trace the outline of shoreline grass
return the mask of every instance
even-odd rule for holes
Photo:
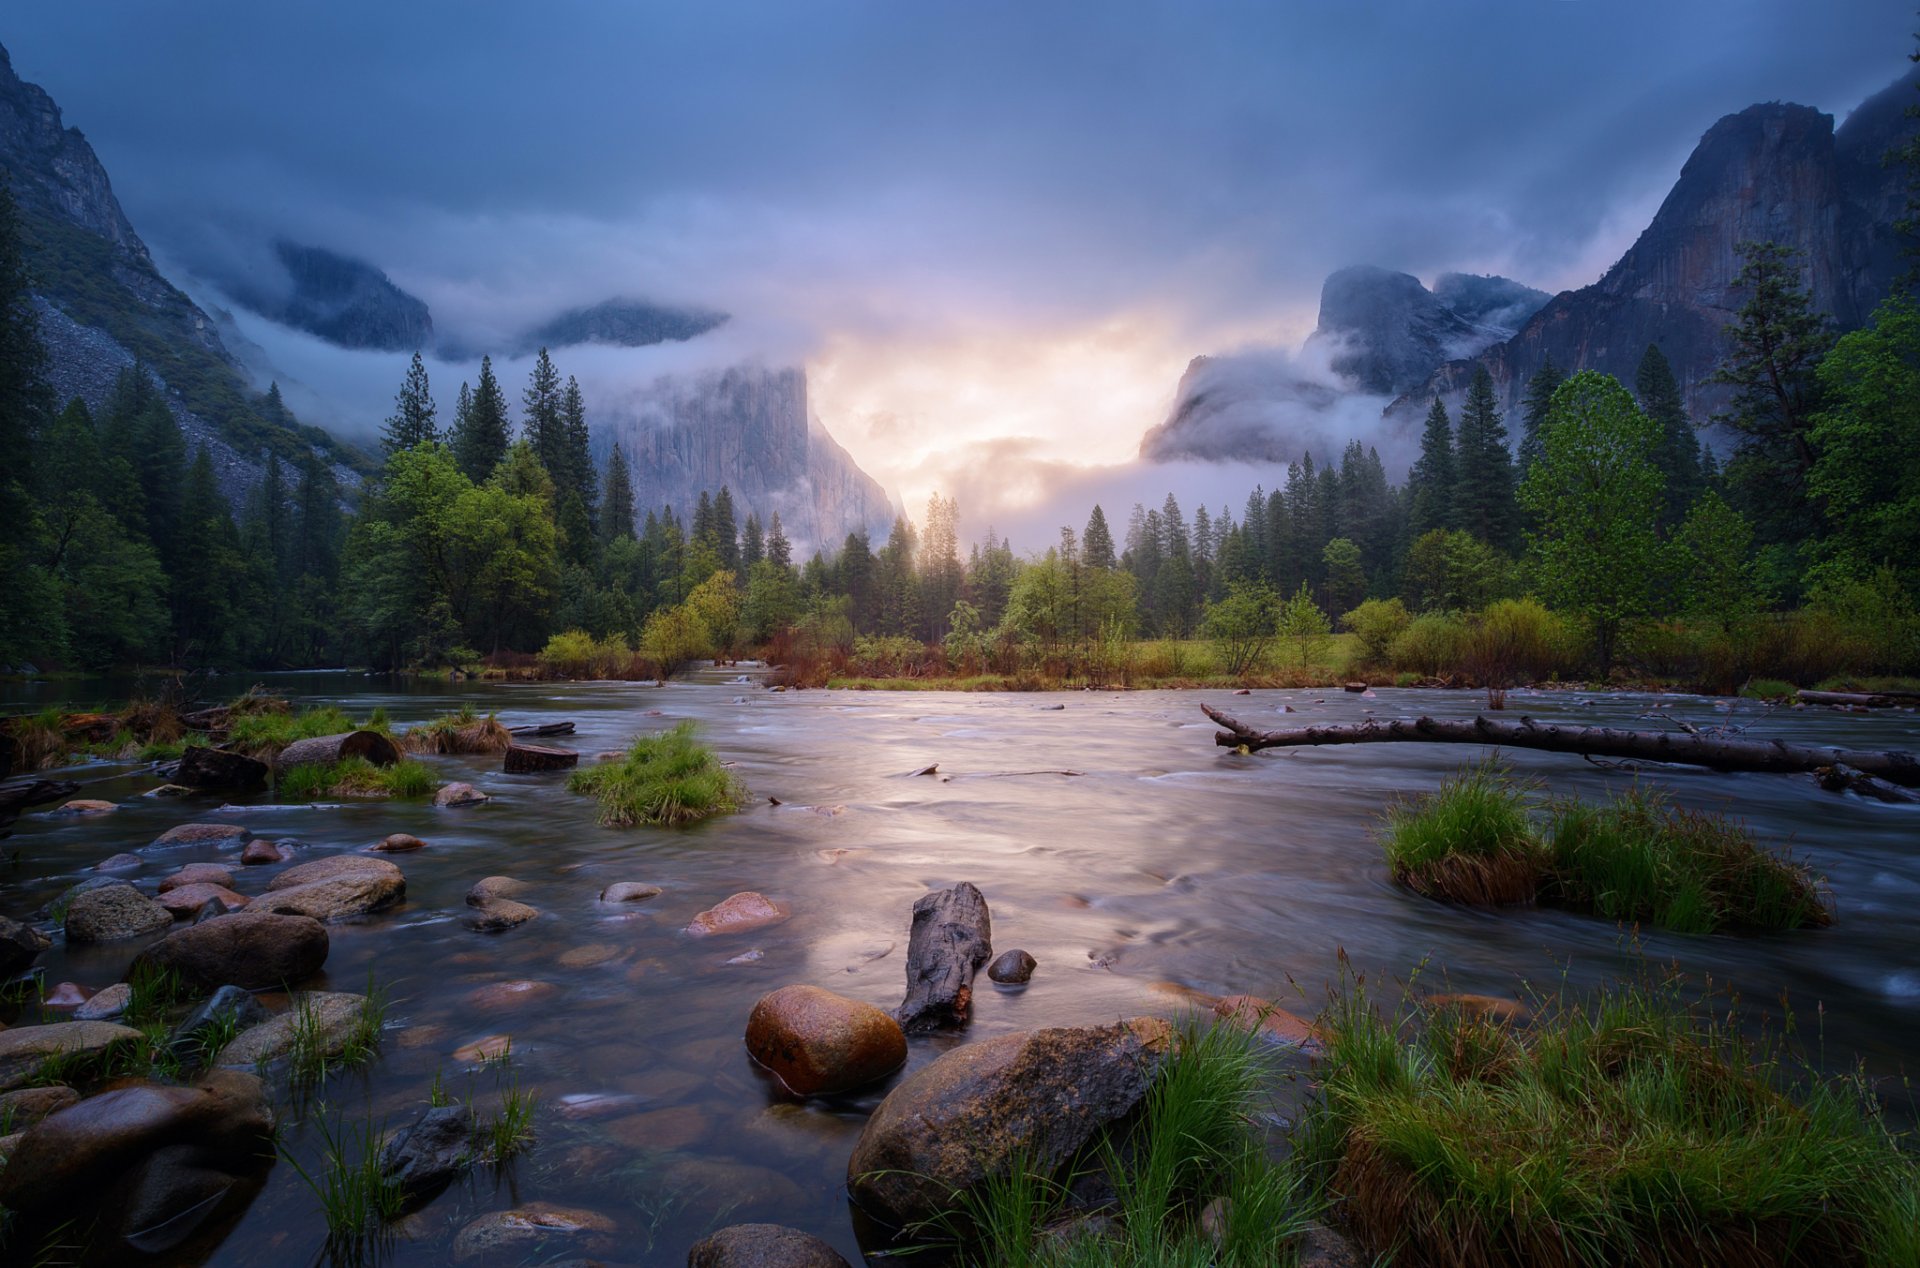
[[[622,758],[572,772],[567,785],[570,792],[594,795],[600,803],[599,823],[613,828],[642,825],[681,826],[738,809],[746,794],[739,780],[719,762],[713,751],[695,739],[692,722],[682,722],[667,732],[636,738]]]
[[[329,796],[415,798],[432,795],[438,784],[431,769],[419,761],[407,758],[383,768],[362,757],[351,756],[334,763],[301,763],[277,774],[276,795],[291,802]]]
[[[407,752],[443,755],[488,754],[505,752],[511,742],[511,734],[493,712],[481,716],[470,704],[458,710],[411,727],[398,738]]]
[[[1526,1030],[1464,1009],[1382,1016],[1357,983],[1339,991],[1319,1022],[1325,1039],[1321,1091],[1294,1135],[1296,1164],[1309,1187],[1332,1206],[1365,1249],[1405,1265],[1599,1265],[1648,1262],[1751,1266],[1796,1263],[1887,1265],[1920,1263],[1920,1175],[1861,1074],[1829,1078],[1767,1036],[1748,1040],[1733,1007],[1687,996],[1673,980],[1623,984],[1565,1001],[1543,998]]]

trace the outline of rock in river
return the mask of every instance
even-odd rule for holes
[[[70,943],[100,943],[138,937],[171,927],[174,917],[168,909],[143,895],[126,882],[114,882],[81,890],[70,899],[65,918],[65,931]]]
[[[476,1158],[474,1118],[468,1106],[455,1104],[428,1108],[419,1118],[389,1138],[382,1150],[380,1162],[382,1174],[400,1187],[403,1204],[410,1209],[430,1199],[465,1171]]]
[[[660,895],[663,891],[660,886],[638,882],[624,881],[607,886],[600,892],[599,901],[614,904],[645,901]]]
[[[746,932],[783,922],[791,915],[786,907],[756,892],[746,891],[732,895],[714,907],[696,914],[685,931],[695,937]]]
[[[740,1224],[721,1229],[694,1245],[688,1256],[688,1268],[849,1268],[847,1261],[823,1241],[800,1230],[774,1224]]]
[[[1033,956],[1021,949],[1013,949],[1005,952],[993,960],[987,971],[990,979],[997,983],[1013,985],[1028,983],[1037,964]]]
[[[242,852],[241,861],[243,865],[256,865],[277,863],[283,861],[290,856],[290,851],[278,844],[264,839],[255,839],[247,843]]]
[[[160,881],[158,891],[163,894],[180,887],[194,885],[210,885],[230,889],[235,879],[232,871],[221,865],[209,863],[193,863],[185,866]]]
[[[953,1205],[957,1194],[1004,1170],[1021,1155],[1040,1171],[1049,1171],[1086,1143],[1098,1129],[1131,1111],[1147,1092],[1172,1041],[1171,1027],[1160,1019],[1140,1018],[1105,1026],[1043,1029],[1000,1036],[951,1050],[895,1087],[867,1122],[848,1162],[851,1196],[869,1213],[895,1227],[930,1218]]]
[[[593,1252],[609,1246],[616,1227],[610,1219],[594,1211],[564,1207],[536,1201],[514,1209],[482,1215],[464,1227],[454,1240],[452,1254],[454,1263],[464,1263],[482,1256],[524,1256],[538,1248],[545,1254],[561,1250]]]
[[[143,950],[134,963],[134,970],[172,970],[189,989],[209,992],[227,983],[253,990],[290,987],[319,971],[329,952],[329,938],[323,923],[308,917],[251,910],[219,917],[175,931]]]
[[[360,854],[349,854],[315,860],[292,868],[274,877],[267,894],[254,901],[259,910],[308,916],[321,920],[335,920],[377,911],[400,902],[406,896],[404,873],[389,861]]]
[[[903,1065],[907,1056],[907,1040],[897,1021],[881,1008],[808,985],[791,985],[767,994],[754,1006],[747,1025],[745,1040],[751,1056],[775,1075],[788,1090],[799,1096],[829,1095],[850,1090],[882,1079]]]
[[[51,945],[50,939],[31,926],[0,916],[0,976],[10,976],[30,966],[39,953]]]
[[[416,851],[426,847],[426,843],[416,836],[404,833],[393,833],[369,848],[372,852],[385,853],[404,853]]]
[[[188,823],[177,826],[165,832],[152,843],[152,848],[166,849],[194,845],[224,847],[240,846],[247,836],[246,830],[240,826],[228,824]]]
[[[530,905],[507,898],[492,898],[476,904],[474,912],[466,920],[470,928],[485,932],[498,932],[513,928],[532,920],[539,916],[539,911]]]
[[[480,792],[471,784],[462,782],[454,782],[443,786],[434,794],[433,803],[436,807],[447,808],[479,804],[490,800],[489,796]]]
[[[221,1066],[250,1066],[286,1055],[294,1046],[298,1029],[304,1025],[311,1028],[311,1039],[329,1059],[342,1053],[353,1040],[365,1014],[368,997],[353,993],[307,992],[296,996],[291,1009],[240,1033],[213,1059]]]
[[[170,913],[179,918],[191,916],[198,912],[210,902],[218,901],[224,910],[236,911],[249,905],[247,898],[223,886],[204,884],[190,884],[163,891],[158,900]]]
[[[40,1025],[17,1025],[0,1032],[0,1091],[10,1090],[33,1081],[45,1059],[54,1056],[94,1057],[104,1054],[117,1044],[137,1042],[142,1038],[141,1031],[106,1021],[71,1021]]]

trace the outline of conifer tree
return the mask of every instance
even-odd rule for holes
[[[1454,522],[1454,494],[1455,472],[1452,427],[1444,403],[1436,396],[1430,408],[1422,434],[1420,456],[1410,471],[1408,485],[1409,507],[1408,536],[1415,541],[1430,531],[1453,528]]]
[[[733,499],[729,488],[724,484],[713,500],[711,515],[711,544],[723,569],[739,573],[740,556],[737,525]]]
[[[386,422],[382,440],[383,451],[388,455],[438,438],[435,422],[436,410],[430,393],[428,378],[421,353],[416,350],[404,381],[396,396],[394,413]]]
[[[1081,542],[1082,553],[1085,564],[1090,567],[1105,569],[1113,569],[1117,563],[1111,531],[1101,506],[1096,503],[1089,517]]]
[[[791,545],[784,533],[778,512],[775,511],[770,518],[767,537],[766,550],[767,558],[781,568],[790,570],[792,566]]]
[[[590,434],[583,398],[575,377],[569,376],[561,399],[561,413],[565,438],[566,472],[571,488],[578,494],[590,518],[595,510],[596,495],[593,466],[590,451]]]
[[[1457,526],[1485,544],[1503,551],[1512,551],[1518,543],[1518,514],[1507,428],[1497,405],[1491,375],[1483,364],[1477,366],[1460,416],[1455,449],[1454,515]]]
[[[740,560],[743,573],[749,573],[754,566],[765,558],[765,538],[763,529],[756,513],[750,511],[746,519],[741,535]]]
[[[605,540],[612,541],[622,536],[633,537],[635,529],[635,510],[634,497],[628,465],[621,448],[617,442],[613,445],[609,458],[605,481],[605,493],[602,501],[600,528]]]
[[[477,384],[466,402],[464,411],[456,426],[452,447],[458,468],[475,484],[485,482],[506,453],[509,442],[510,424],[507,402],[491,367],[490,357],[483,356]]]
[[[1518,462],[1518,478],[1524,478],[1527,470],[1541,454],[1540,429],[1546,420],[1554,392],[1565,378],[1565,374],[1548,354],[1537,371],[1529,378],[1523,408],[1523,429]]]
[[[1700,445],[1669,362],[1656,344],[1649,344],[1636,370],[1635,393],[1642,412],[1661,428],[1661,439],[1653,460],[1661,471],[1666,481],[1660,525],[1665,530],[1680,525],[1704,485],[1700,465]]]
[[[546,348],[539,351],[526,388],[523,393],[523,438],[531,444],[535,455],[558,487],[571,487],[570,455],[565,418],[563,414],[563,395],[559,377]]]

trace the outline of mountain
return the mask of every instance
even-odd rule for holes
[[[1776,241],[1798,250],[1814,305],[1844,331],[1864,325],[1901,270],[1900,245],[1892,225],[1905,203],[1905,175],[1881,157],[1914,127],[1903,111],[1919,101],[1911,74],[1860,105],[1836,131],[1832,117],[1803,105],[1772,103],[1753,106],[1719,120],[1702,137],[1654,218],[1632,246],[1595,284],[1557,296],[1530,318],[1513,337],[1470,358],[1449,362],[1395,403],[1389,413],[1408,416],[1424,413],[1432,396],[1452,397],[1463,390],[1477,364],[1486,364],[1509,409],[1519,404],[1527,381],[1549,355],[1562,370],[1601,370],[1629,383],[1648,343],[1659,343],[1684,390],[1695,419],[1707,419],[1727,402],[1726,390],[1709,382],[1725,351],[1724,329],[1745,299],[1733,286],[1741,265],[1735,248],[1745,241]]]
[[[1182,376],[1169,417],[1144,435],[1139,454],[1149,460],[1292,462],[1308,449],[1323,457],[1338,452],[1351,435],[1375,428],[1343,403],[1355,393],[1389,398],[1421,385],[1449,359],[1475,354],[1508,338],[1550,299],[1546,294],[1504,277],[1442,274],[1431,292],[1413,275],[1362,264],[1335,271],[1323,284],[1317,327],[1298,357],[1256,352],[1194,359]]]
[[[155,379],[191,446],[207,448],[224,493],[235,502],[258,481],[268,449],[290,463],[317,449],[351,482],[367,459],[320,430],[268,416],[216,331],[214,320],[162,276],[114,195],[106,172],[79,129],[64,127],[59,108],[41,88],[20,80],[4,47],[0,47],[0,168],[19,207],[24,247],[49,360],[48,377],[61,402],[77,396],[99,409],[121,369],[139,364]]]
[[[594,429],[599,461],[616,441],[629,460],[639,514],[670,504],[685,523],[701,493],[729,487],[741,522],[751,510],[765,523],[777,510],[786,534],[800,548],[829,548],[861,528],[883,539],[896,513],[884,489],[854,463],[810,413],[804,370],[739,366],[696,376],[663,377],[636,400],[615,411],[600,410]]]
[[[635,347],[688,340],[716,328],[728,320],[727,314],[695,309],[675,308],[630,299],[611,299],[591,306],[568,310],[530,332],[522,344],[523,354],[541,347],[555,348],[590,343]]]
[[[315,335],[346,348],[409,352],[431,347],[433,324],[427,304],[394,284],[385,273],[370,264],[323,248],[278,240],[272,245],[275,268],[270,275],[228,279],[220,285],[234,300],[262,316]]]

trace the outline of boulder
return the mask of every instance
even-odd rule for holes
[[[194,884],[181,886],[162,892],[157,901],[178,919],[193,916],[210,902],[218,902],[224,911],[236,911],[249,905],[247,898],[223,886],[208,884]]]
[[[59,1011],[67,1011],[76,1010],[84,1005],[91,996],[92,992],[76,983],[68,981],[59,983],[45,992],[40,1002],[42,1008]]]
[[[483,1256],[521,1258],[538,1248],[545,1256],[561,1250],[593,1253],[610,1245],[616,1226],[612,1220],[594,1211],[535,1202],[506,1211],[487,1213],[467,1224],[454,1239],[451,1253],[454,1263],[464,1263]]]
[[[220,1041],[213,1036],[240,1033],[269,1019],[270,1014],[249,991],[227,984],[200,1004],[174,1028],[167,1041],[167,1047],[174,1056],[192,1067],[207,1065],[216,1054],[207,1049]]]
[[[258,865],[282,862],[289,857],[289,852],[279,844],[262,839],[255,839],[248,842],[241,855],[241,862],[245,865]]]
[[[351,993],[305,992],[296,996],[290,1009],[243,1031],[215,1056],[212,1062],[222,1066],[253,1066],[284,1057],[294,1046],[297,1029],[304,1023],[312,1026],[316,1043],[328,1058],[337,1056],[350,1045],[366,1011],[367,996]]]
[[[126,871],[137,870],[145,865],[145,860],[135,854],[123,852],[111,856],[94,865],[93,870],[105,872]]]
[[[146,792],[143,796],[153,798],[165,798],[169,799],[196,796],[196,790],[187,786],[175,783],[167,783]]]
[[[0,1202],[36,1228],[75,1218],[99,1221],[101,1233],[130,1242],[116,1261],[172,1249],[227,1205],[228,1194],[241,1198],[270,1165],[274,1155],[272,1110],[260,1080],[237,1072],[213,1072],[192,1086],[127,1085],[93,1096],[49,1115],[25,1133],[0,1171]]]
[[[426,843],[416,836],[404,833],[393,833],[369,848],[372,852],[387,853],[403,853],[416,851],[425,848]]]
[[[192,846],[211,846],[219,848],[239,847],[249,835],[243,827],[231,824],[189,823],[176,826],[155,839],[150,848],[165,849]]]
[[[469,890],[465,900],[468,905],[478,907],[496,899],[511,898],[526,891],[528,887],[527,883],[505,876],[488,876],[475,883]]]
[[[885,1078],[903,1065],[907,1056],[907,1040],[896,1019],[878,1007],[808,985],[791,985],[762,996],[750,1014],[744,1038],[750,1054],[796,1096],[828,1095],[848,1091]]]
[[[30,967],[39,953],[51,946],[51,940],[32,926],[0,916],[0,976],[9,977]]]
[[[62,1086],[24,1088],[0,1094],[0,1120],[9,1122],[14,1132],[21,1131],[51,1114],[79,1102],[82,1098],[73,1088]]]
[[[254,901],[258,910],[307,916],[324,921],[342,919],[384,909],[404,899],[406,888],[403,872],[392,863],[360,854],[349,854],[320,859],[293,867],[273,878],[267,893]]]
[[[500,932],[534,920],[539,914],[538,908],[507,898],[493,898],[479,903],[467,920],[469,927],[482,932]]]
[[[234,873],[225,866],[209,863],[196,863],[187,865],[159,881],[158,891],[163,894],[180,887],[192,885],[208,885],[229,888],[234,884]]]
[[[742,933],[780,923],[789,918],[790,912],[786,907],[756,892],[748,891],[732,895],[715,906],[697,914],[685,929],[688,934],[698,937]]]
[[[645,901],[658,896],[664,892],[660,886],[628,881],[615,883],[602,890],[599,896],[600,901],[614,904]]]
[[[868,1120],[848,1162],[850,1195],[871,1215],[898,1228],[949,1210],[958,1195],[990,1175],[1002,1174],[1018,1156],[1045,1173],[1064,1161],[1103,1127],[1130,1112],[1146,1094],[1173,1039],[1170,1025],[1158,1019],[1139,1018],[1104,1026],[1043,1029],[1004,1035],[951,1050],[895,1087]]]
[[[740,1224],[721,1229],[695,1244],[689,1252],[688,1268],[851,1268],[847,1260],[820,1239],[797,1229],[771,1224]]]
[[[471,784],[462,782],[454,782],[443,786],[435,792],[433,803],[436,807],[445,808],[459,807],[483,803],[490,800],[489,796],[480,792]]]
[[[65,803],[52,813],[59,814],[97,814],[111,812],[117,808],[115,803],[94,799],[74,799]]]
[[[99,1057],[120,1043],[135,1043],[143,1039],[140,1031],[107,1021],[76,1021],[40,1025],[17,1025],[0,1032],[0,1091],[11,1090],[32,1081],[44,1061],[50,1057]]]
[[[388,1139],[381,1152],[380,1167],[383,1175],[398,1185],[406,1210],[424,1204],[467,1170],[475,1160],[474,1123],[467,1105],[448,1105],[426,1109],[421,1116]]]
[[[1003,953],[993,960],[987,970],[989,978],[996,983],[1014,985],[1028,983],[1037,964],[1033,956],[1021,949],[1012,949]]]
[[[241,790],[263,787],[267,781],[269,769],[265,763],[243,754],[196,744],[188,746],[183,752],[174,777],[180,783],[198,790]]]
[[[68,905],[64,925],[69,943],[98,943],[122,940],[154,933],[172,926],[174,916],[168,909],[143,895],[126,882],[113,882],[85,889],[73,896]]]
[[[122,982],[107,987],[96,993],[77,1009],[74,1014],[75,1020],[109,1020],[120,1016],[132,1001],[132,989],[130,984]]]
[[[329,937],[323,924],[309,917],[249,909],[176,930],[146,948],[135,958],[133,970],[172,970],[189,990],[211,991],[228,983],[252,990],[290,987],[318,972],[328,955]]]

